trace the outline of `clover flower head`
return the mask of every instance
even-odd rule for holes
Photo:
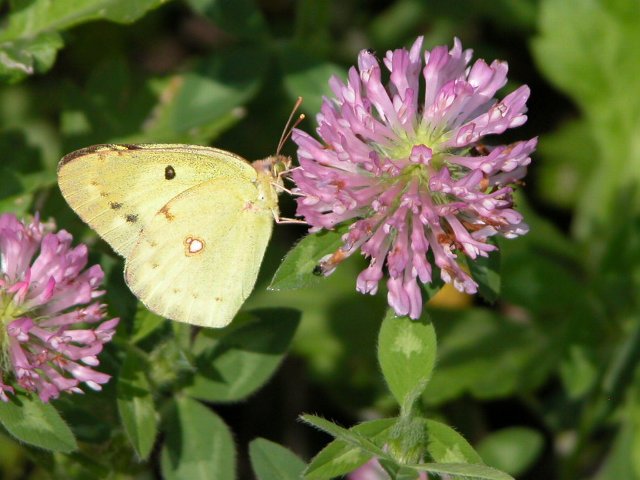
[[[472,260],[487,255],[497,247],[487,240],[496,235],[512,238],[526,233],[528,229],[520,213],[513,209],[513,187],[525,174],[538,139],[491,147],[480,143],[485,136],[498,134],[524,123],[529,87],[521,86],[500,101],[493,97],[506,84],[508,68],[506,62],[477,60],[471,65],[472,50],[463,50],[459,40],[455,38],[453,48],[439,46],[422,54],[423,37],[419,37],[409,49],[389,50],[383,60],[389,81],[383,81],[383,69],[372,52],[365,50],[358,55],[358,67],[350,69],[346,84],[334,77],[329,81],[335,98],[325,98],[317,119],[320,142],[301,130],[295,130],[293,134],[300,166],[292,171],[291,176],[296,185],[297,213],[311,225],[311,231],[331,229],[344,222],[350,223],[341,248],[321,261],[322,272],[328,276],[342,260],[359,250],[370,259],[370,264],[357,278],[357,291],[375,295],[386,268],[389,304],[397,314],[419,318],[423,305],[420,285],[433,281],[434,265],[439,269],[442,280],[467,293],[476,293],[478,285],[459,263],[463,255]]]
[[[36,392],[44,403],[57,398],[61,392],[83,393],[79,387],[81,383],[97,391],[111,376],[94,370],[99,364],[97,356],[114,335],[119,319],[104,320],[104,306],[94,300],[105,293],[98,289],[104,275],[99,265],[85,269],[88,254],[86,245],[71,246],[72,236],[64,230],[52,233],[36,218],[26,225],[11,214],[1,214],[0,219],[0,399],[8,402],[8,393],[15,393],[12,383],[29,392]]]

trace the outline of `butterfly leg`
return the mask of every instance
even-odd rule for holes
[[[280,190],[283,191],[292,196],[296,195],[293,191],[287,188],[280,184],[273,182],[272,181],[271,185]]]
[[[288,218],[284,217],[274,216],[276,224],[303,224],[307,225],[307,222],[303,220],[297,219]]]

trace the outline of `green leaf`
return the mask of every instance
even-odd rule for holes
[[[131,23],[151,9],[155,8],[167,0],[137,0],[133,2],[128,0],[57,0],[53,2],[46,0],[36,0],[29,2],[15,2],[16,6],[10,9],[5,26],[0,32],[0,81],[16,82],[27,76],[48,70],[55,60],[57,51],[63,46],[62,39],[57,32],[91,20],[105,19],[121,23]]]
[[[430,463],[418,465],[408,465],[408,467],[413,468],[418,471],[421,471],[439,475],[450,475],[456,478],[479,480],[515,480],[509,475],[500,471],[484,465],[472,464],[444,463]]]
[[[475,260],[465,257],[471,274],[473,278],[479,285],[479,293],[488,303],[493,303],[499,298],[501,284],[500,269],[500,250],[490,252],[488,257],[478,256]],[[496,242],[489,242],[495,244]]]
[[[373,455],[342,439],[336,439],[323,448],[312,460],[306,470],[305,478],[313,479],[330,478],[350,472],[366,462]],[[389,433],[398,419],[390,418],[364,422],[351,428],[350,431],[369,439],[377,445],[383,445]]]
[[[292,290],[320,284],[323,278],[322,274],[318,275],[314,272],[323,257],[336,251],[343,243],[341,237],[348,231],[348,226],[342,226],[335,230],[327,230],[307,235],[288,252],[274,276],[268,288],[275,291],[286,290]]]
[[[44,32],[66,29],[78,24],[92,20],[105,19],[120,23],[132,23],[150,10],[166,2],[168,0],[60,0],[53,2],[46,0],[34,0],[29,2],[15,2],[19,7],[14,7],[9,13],[6,26],[0,33],[0,41],[17,38],[32,38]]]
[[[187,398],[178,398],[173,405],[168,417],[165,432],[165,442],[161,454],[161,469],[163,477],[168,480],[180,480],[184,479],[197,480],[208,480],[212,478],[219,480],[235,480],[235,448],[230,431],[223,421],[212,411],[197,401]]]
[[[341,440],[334,440],[319,452],[310,462],[305,472],[305,479],[316,480],[327,479],[346,474],[356,469],[370,459],[372,455],[353,445]],[[392,418],[364,422],[351,428],[350,431],[355,432],[371,440],[377,445],[385,445],[387,436],[398,419]]]
[[[30,75],[47,71],[52,66],[55,61],[58,50],[62,48],[63,44],[62,39],[56,32],[43,32],[34,37],[24,39],[20,38],[13,41],[8,41],[0,43],[0,80],[9,83],[15,83]]]
[[[542,450],[544,442],[542,435],[538,432],[532,429],[521,427],[512,427],[497,431],[484,438],[477,448],[483,459],[487,464],[516,476],[524,473],[530,467],[540,454]]]
[[[36,398],[32,398],[22,395],[11,396],[10,402],[0,402],[0,421],[9,433],[22,442],[50,451],[68,453],[77,449],[76,441],[72,432],[53,406]]]
[[[436,355],[436,335],[432,324],[425,318],[417,320],[413,320],[408,317],[396,317],[392,309],[388,309],[380,330],[378,342],[378,358],[383,374],[392,394],[405,412],[409,411],[415,400],[421,394],[430,378],[434,366]]]
[[[427,452],[434,461],[444,463],[470,463],[483,464],[482,458],[464,438],[452,428],[445,424],[432,420],[426,420],[426,424],[428,439]]]
[[[308,114],[313,115],[320,111],[323,97],[333,95],[329,85],[329,79],[333,76],[346,80],[346,71],[340,66],[315,57],[307,51],[291,44],[279,51],[279,56],[284,72],[284,85],[291,98],[303,97],[302,109]]]
[[[147,143],[151,142],[201,144],[210,144],[224,132],[236,124],[246,115],[246,111],[242,106],[253,94],[255,85],[249,80],[245,90],[239,89],[238,83],[234,86],[218,85],[218,80],[203,78],[207,75],[192,71],[187,74],[178,74],[164,79],[152,79],[149,83],[150,88],[156,96],[157,102],[144,124],[144,128],[117,139],[124,143]],[[252,71],[252,80],[259,81],[259,69]],[[195,88],[192,93],[184,92],[185,88]],[[208,91],[210,97],[203,93]],[[214,100],[214,107],[210,102]],[[220,57],[224,57],[221,51]]]
[[[589,131],[599,148],[589,154],[589,159],[595,163],[588,182],[580,187],[581,196],[575,218],[575,231],[583,240],[593,236],[597,241],[607,229],[607,224],[616,214],[615,203],[621,189],[629,188],[640,181],[640,151],[637,147],[636,134],[640,126],[640,99],[636,93],[640,88],[640,66],[634,55],[640,48],[640,10],[634,2],[598,0],[546,0],[540,3],[540,35],[533,43],[533,51],[540,69],[552,82],[578,104],[589,122]],[[637,210],[640,206],[640,193],[625,198],[626,208]]]
[[[567,0],[560,2],[553,0],[543,0],[539,14],[541,34],[533,43],[533,51],[542,71],[558,86],[586,109],[598,107],[587,102],[602,102],[606,97],[617,102],[625,97],[632,102],[629,108],[638,103],[639,99],[631,92],[615,91],[616,87],[624,86],[629,87],[628,81],[638,82],[630,76],[640,68],[628,54],[634,50],[640,40],[640,33],[636,27],[640,19],[640,10],[631,2],[627,2],[627,8],[618,8],[626,2],[614,2],[605,0]],[[615,75],[610,69],[615,65]],[[594,63],[594,57],[602,60]]]
[[[109,20],[117,23],[130,24],[142,17],[148,12],[170,1],[171,0],[137,0],[133,1],[119,0],[83,0],[86,9],[91,10],[91,15],[97,15],[97,18]],[[78,8],[80,2],[73,1],[74,8]]]
[[[135,451],[142,460],[147,459],[153,447],[157,433],[157,416],[149,382],[147,378],[148,366],[146,359],[133,349],[129,349],[118,376],[117,393],[117,402],[119,414],[126,433]]]
[[[359,431],[354,429],[350,430],[342,427],[323,418],[314,415],[304,414],[299,417],[302,421],[319,429],[352,446],[360,449],[369,454],[382,458],[387,458],[388,454],[383,449],[379,447]]]
[[[258,480],[299,480],[305,468],[305,463],[288,449],[278,444],[262,438],[259,438],[252,441],[249,445],[249,454],[252,466]]]
[[[268,51],[259,45],[244,45],[226,49],[202,62],[197,69],[186,74],[182,78],[180,86],[175,94],[175,100],[170,120],[171,125],[175,131],[187,131],[198,126],[220,120],[236,108],[244,104],[258,91],[267,69],[269,56]]]
[[[269,34],[265,20],[254,0],[186,0],[191,7],[199,13],[206,16],[221,29],[227,32],[242,38],[249,38],[267,40]]]
[[[196,356],[197,371],[192,384],[184,391],[190,396],[209,401],[235,401],[245,398],[264,384],[276,370],[287,350],[299,323],[300,312],[287,309],[263,309],[252,311],[250,320],[238,327],[234,325],[225,333],[214,332],[215,338],[211,340],[211,345]],[[204,330],[199,333],[204,336],[210,335]]]

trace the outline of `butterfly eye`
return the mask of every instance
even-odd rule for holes
[[[165,169],[165,179],[168,180],[172,180],[176,175],[175,169],[170,165],[167,165]]]

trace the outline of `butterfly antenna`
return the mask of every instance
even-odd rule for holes
[[[297,111],[302,103],[303,99],[302,97],[298,97],[296,101],[289,117],[286,124],[280,139],[276,151],[276,155],[279,155],[285,143],[291,135],[293,129],[297,127],[300,123],[300,122],[304,120],[305,116],[304,114],[300,114],[293,124],[291,125],[295,112]]]

